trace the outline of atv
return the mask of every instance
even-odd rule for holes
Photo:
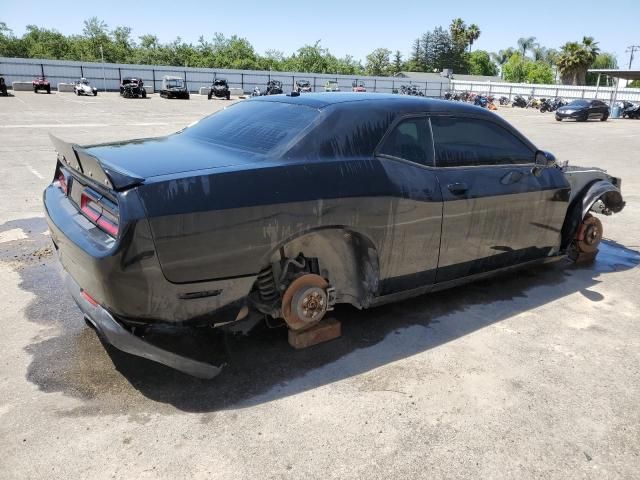
[[[126,77],[122,79],[120,87],[120,95],[126,98],[146,98],[146,90],[144,87],[142,79],[137,78],[133,77]]]
[[[33,89],[34,93],[38,93],[39,90],[45,90],[47,94],[51,94],[51,89],[50,82],[44,77],[36,77],[32,82]]]
[[[310,82],[307,80],[300,79],[302,80],[296,80],[295,85],[295,90],[299,93],[311,92],[312,88]]]
[[[162,82],[162,88],[160,91],[160,96],[168,99],[172,98],[189,99],[190,97],[186,82],[182,77],[170,76],[164,76]]]
[[[216,79],[210,88],[208,95],[209,101],[212,97],[221,98],[225,98],[230,101],[230,90],[226,79]]]
[[[6,85],[4,77],[1,77],[0,75],[0,95],[3,96],[8,96],[7,86]]]
[[[267,85],[266,91],[265,95],[271,95],[282,94],[283,90],[281,82],[277,80],[270,80]]]

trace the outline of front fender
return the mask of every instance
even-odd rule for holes
[[[609,180],[596,180],[585,187],[573,200],[568,209],[562,229],[561,234],[562,239],[561,248],[563,250],[567,248],[571,242],[581,222],[590,211],[607,215],[620,212],[625,206],[619,187],[615,185]],[[603,201],[597,208],[594,207],[599,200]]]
[[[584,218],[598,200],[602,200],[606,211],[597,211],[597,213],[611,214],[620,212],[625,206],[620,189],[607,180],[602,180],[592,183],[582,198],[581,207],[581,218]]]

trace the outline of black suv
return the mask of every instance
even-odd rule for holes
[[[213,97],[230,99],[230,90],[226,79],[216,79],[210,88],[208,95],[209,101]]]

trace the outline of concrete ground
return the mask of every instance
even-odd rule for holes
[[[563,262],[364,312],[344,308],[337,311],[345,332],[341,339],[300,352],[288,347],[285,330],[262,330],[246,338],[226,338],[200,331],[182,340],[194,351],[225,350],[229,366],[213,381],[198,380],[102,346],[60,284],[60,268],[51,250],[42,211],[41,193],[52,177],[56,159],[47,132],[80,144],[167,134],[229,103],[195,95],[191,100],[125,100],[112,93],[90,98],[17,92],[13,98],[0,98],[0,276],[2,292],[0,316],[0,478],[133,478],[341,478],[470,478],[637,478],[640,470],[640,180],[640,122],[627,120],[581,123],[555,122],[551,114],[505,108],[499,111],[541,147],[574,164],[603,166],[621,178],[628,206],[621,214],[604,219],[606,240],[594,265],[576,267]]]

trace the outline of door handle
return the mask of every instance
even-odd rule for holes
[[[463,194],[468,191],[468,187],[466,183],[458,182],[451,184],[448,185],[448,189],[453,193],[458,195]]]

